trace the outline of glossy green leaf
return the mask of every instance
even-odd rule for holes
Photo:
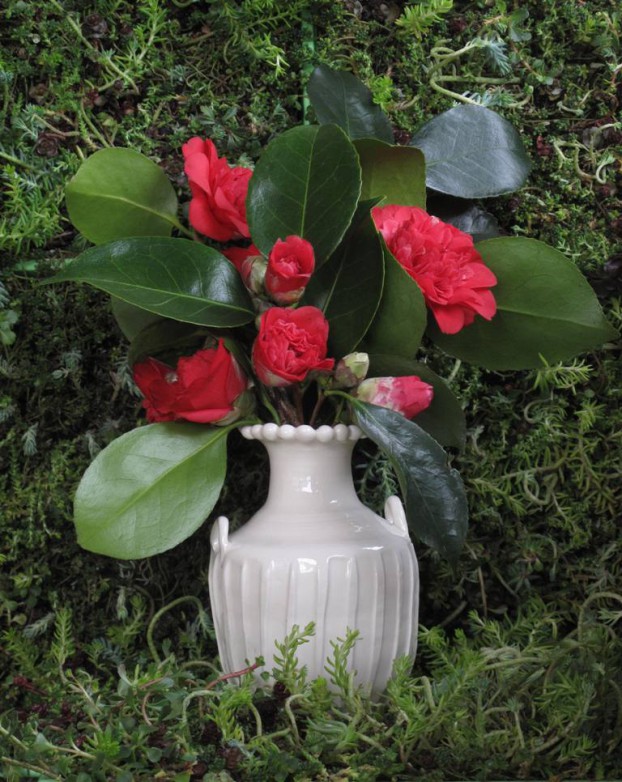
[[[409,526],[415,536],[443,556],[452,561],[458,558],[465,539],[468,526],[468,509],[463,483],[457,471],[449,467],[446,453],[431,436],[415,423],[388,409],[358,402],[355,406],[356,425],[386,453],[395,470],[403,497]]]
[[[477,205],[467,201],[449,196],[437,194],[428,200],[427,211],[443,221],[472,236],[474,242],[497,237],[500,233],[498,223],[494,216]]]
[[[210,332],[204,327],[167,319],[158,319],[158,321],[149,324],[132,339],[128,354],[128,362],[131,366],[151,356],[174,367],[180,355],[188,355],[200,350]]]
[[[434,387],[434,395],[431,405],[414,419],[415,423],[427,432],[438,442],[444,446],[464,447],[466,435],[466,423],[462,406],[445,381],[430,369],[428,365],[398,356],[371,354],[368,377],[390,377],[415,375]]]
[[[136,335],[149,325],[164,320],[161,316],[129,304],[126,302],[113,296],[111,299],[111,311],[119,327],[124,335],[128,340],[132,340]]]
[[[417,284],[403,268],[388,250],[383,241],[383,254],[385,265],[384,287],[380,304],[372,325],[365,337],[363,349],[369,353],[389,354],[412,358],[419,347],[427,322],[427,312],[422,292]]]
[[[253,242],[267,256],[276,241],[290,235],[302,236],[314,246],[317,268],[326,261],[345,235],[355,212],[361,189],[361,174],[356,150],[342,131],[334,125],[297,127],[284,133],[270,143],[258,162],[250,182],[247,200],[247,215]]]
[[[45,282],[75,281],[88,283],[140,308],[162,316],[185,322],[214,327],[232,327],[245,324],[253,319],[255,314],[249,295],[233,265],[217,251],[199,243],[181,239],[149,237],[135,237],[88,249],[61,271]]]
[[[430,337],[449,354],[490,369],[503,370],[542,367],[541,355],[549,364],[569,358],[579,353],[596,348],[618,334],[606,320],[593,290],[574,264],[561,253],[539,241],[520,237],[503,237],[480,242],[476,246],[486,264],[497,275],[498,283],[493,289],[497,304],[497,313],[489,323],[478,316],[474,323],[455,335],[442,334],[434,323],[430,327]]]
[[[385,204],[426,207],[425,158],[420,150],[405,146],[393,146],[374,139],[364,139],[356,142],[355,146],[358,153],[362,170],[362,186],[361,197],[367,199],[382,197]]]
[[[176,194],[165,172],[153,161],[136,151],[122,148],[108,148],[97,151],[86,160],[66,187],[66,203],[70,219],[76,228],[91,242],[99,244],[130,236],[169,236],[176,219],[178,204]]]
[[[323,64],[314,69],[308,82],[308,95],[320,124],[335,124],[342,128],[351,139],[373,138],[392,143],[394,138],[391,123],[380,107],[374,103],[371,91],[356,77],[348,72],[337,71]]]
[[[448,110],[424,124],[411,140],[411,145],[422,150],[425,156],[428,187],[441,192],[463,198],[479,198],[495,196],[516,190],[523,185],[529,173],[531,165],[519,134],[510,123],[491,110],[483,107],[468,105],[462,105]]]
[[[379,237],[368,211],[367,219],[348,235],[328,262],[313,275],[301,303],[315,306],[322,309],[329,322],[328,354],[338,359],[354,350],[366,332],[375,315],[382,295],[384,272],[383,252]]]
[[[226,468],[226,438],[232,427],[222,428],[183,423],[144,425],[117,438],[95,458],[83,476],[75,497],[74,512],[79,545],[91,551],[120,559],[134,559],[148,557],[170,549],[191,535],[205,520],[217,501],[224,481]]]

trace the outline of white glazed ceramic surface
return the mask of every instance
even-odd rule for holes
[[[344,637],[347,628],[361,631],[350,658],[351,669],[357,671],[356,682],[378,692],[385,688],[396,656],[415,655],[419,594],[418,566],[400,499],[391,496],[385,506],[386,521],[364,506],[355,495],[351,471],[351,452],[362,432],[355,426],[318,427],[265,424],[242,428],[243,437],[263,441],[269,453],[271,473],[268,500],[249,522],[229,537],[227,518],[219,517],[212,530],[209,589],[221,662],[227,673],[242,669],[261,655],[269,672],[274,664],[275,641],[282,641],[295,624],[303,628],[310,620],[316,623],[315,637],[298,649],[299,663],[307,666],[310,678],[326,676],[326,659],[333,652],[330,642]]]

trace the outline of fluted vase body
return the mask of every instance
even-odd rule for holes
[[[415,655],[419,589],[418,564],[408,533],[402,505],[397,497],[388,498],[384,520],[362,504],[355,493],[351,470],[352,448],[362,434],[356,426],[297,427],[268,424],[242,428],[244,437],[264,442],[270,457],[270,484],[267,502],[245,525],[229,537],[227,518],[219,517],[212,530],[209,584],[213,615],[222,667],[228,672],[242,669],[261,655],[269,672],[274,665],[275,641],[282,641],[295,624],[301,628],[314,621],[315,635],[297,650],[300,665],[307,665],[309,677],[326,676],[326,660],[332,653],[331,641],[344,638],[347,628],[361,633],[348,660],[356,682],[377,693],[386,687],[396,656]]]

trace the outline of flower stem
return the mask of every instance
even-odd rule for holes
[[[326,398],[325,393],[321,390],[319,390],[317,400],[312,412],[309,422],[309,426],[314,426],[316,421],[317,416]]]
[[[304,422],[303,397],[303,390],[298,386],[294,386],[294,399],[296,407],[296,414],[298,419],[297,423],[301,426]]]
[[[259,388],[262,402],[271,414],[275,422],[279,425],[281,424],[281,417],[274,406],[270,400],[269,396],[265,389],[260,385]]]
[[[355,406],[360,405],[359,401],[349,394],[345,392],[336,389],[334,390],[325,390],[325,396],[337,396],[347,401]]]
[[[169,218],[169,220],[176,229],[187,237],[194,240],[197,238],[193,231],[191,231],[184,226],[180,221],[175,218]]]

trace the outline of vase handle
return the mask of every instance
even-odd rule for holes
[[[212,527],[210,535],[210,540],[212,551],[216,554],[220,553],[224,555],[229,545],[228,533],[229,531],[229,522],[228,518],[224,516],[219,516]]]
[[[403,505],[399,497],[394,494],[386,499],[384,510],[385,518],[404,538],[409,536],[407,520]]]

